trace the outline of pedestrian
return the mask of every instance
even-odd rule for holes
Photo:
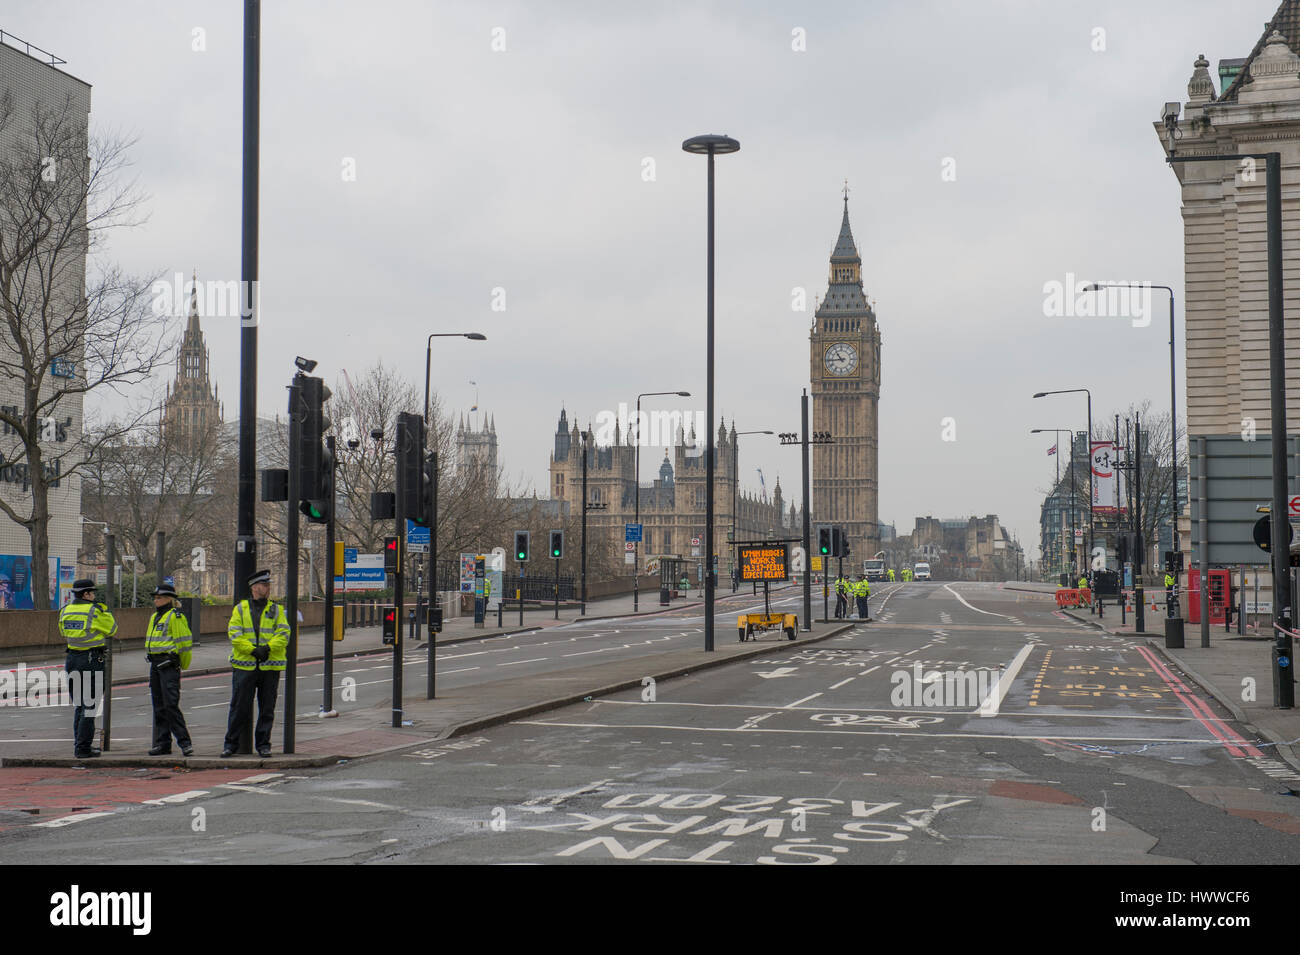
[[[854,586],[854,593],[856,598],[858,618],[864,620],[869,619],[869,605],[870,585],[868,580],[860,574]]]
[[[835,582],[836,600],[835,617],[839,619],[847,616],[847,583],[842,575],[837,575]]]
[[[680,585],[683,597],[689,597],[689,579],[687,575],[683,574]]]
[[[227,730],[222,757],[228,758],[234,755],[251,716],[253,699],[257,699],[258,713],[254,731],[257,754],[264,758],[270,755],[270,740],[280,675],[286,667],[289,623],[283,606],[269,598],[271,575],[268,569],[260,569],[247,579],[252,598],[240,601],[233,609],[228,628],[228,635],[231,641],[232,693]]]
[[[153,710],[153,746],[148,755],[159,756],[170,754],[173,736],[184,757],[193,755],[192,741],[180,707],[181,671],[190,667],[192,656],[192,634],[187,620],[179,607],[172,577],[164,577],[152,592],[155,610],[148,623],[146,634],[146,657],[150,665],[150,686]]]
[[[895,581],[895,572],[893,568],[889,568],[887,571],[887,577],[890,583]]]
[[[106,641],[117,633],[117,625],[107,605],[95,600],[96,585],[91,579],[77,579],[72,586],[73,600],[59,611],[58,625],[67,647],[65,670],[69,675],[73,693],[74,713],[73,724],[74,756],[79,759],[99,757],[102,751],[93,745],[94,729],[94,714],[101,694],[106,655]]]

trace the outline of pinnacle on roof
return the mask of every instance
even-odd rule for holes
[[[199,318],[197,288],[197,272],[195,269],[192,276],[191,297],[187,328],[187,335],[198,335],[202,333],[199,326]]]
[[[1278,32],[1292,51],[1300,47],[1300,0],[1282,0],[1273,16],[1266,25],[1263,33],[1247,58],[1243,68],[1226,90],[1225,89],[1217,102],[1236,101],[1239,93],[1244,89],[1249,88],[1251,76],[1251,68],[1256,58],[1263,52],[1268,41],[1274,31]]]
[[[841,226],[837,242],[831,257],[832,262],[839,261],[861,262],[852,233],[850,225],[847,204],[847,194],[844,199],[844,207]]]

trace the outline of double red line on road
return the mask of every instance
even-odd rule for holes
[[[1170,671],[1166,665],[1147,647],[1137,647],[1138,651],[1178,699],[1184,704],[1209,732],[1224,744],[1229,754],[1239,757],[1245,756],[1262,757],[1263,753],[1237,733],[1211,710],[1207,702],[1201,699]]]

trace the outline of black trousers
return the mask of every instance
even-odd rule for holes
[[[869,597],[865,596],[858,596],[856,599],[859,619],[866,619],[869,615]]]
[[[182,750],[191,748],[192,742],[186,723],[180,708],[181,676],[180,667],[174,664],[161,667],[156,663],[150,663],[150,683],[153,711],[153,747],[170,750],[172,736]]]
[[[76,673],[76,678],[70,682],[74,696],[74,708],[73,731],[75,756],[86,756],[92,751],[94,738],[94,714],[105,689],[104,685],[105,651],[101,650],[68,650],[65,662],[65,670],[70,676]]]
[[[846,616],[847,605],[846,596],[842,593],[836,592],[835,618],[842,618]]]
[[[246,727],[247,720],[251,717],[253,700],[256,696],[258,713],[254,731],[255,748],[269,747],[281,671],[260,669],[248,670],[234,669],[232,677],[232,694],[225,745],[226,749],[237,750],[240,738]]]

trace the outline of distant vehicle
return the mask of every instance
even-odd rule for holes
[[[864,561],[864,572],[868,581],[883,581],[887,579],[887,568],[883,559],[868,559]]]
[[[931,576],[930,565],[926,562],[919,562],[914,565],[914,571],[913,575],[915,580],[931,580]]]

